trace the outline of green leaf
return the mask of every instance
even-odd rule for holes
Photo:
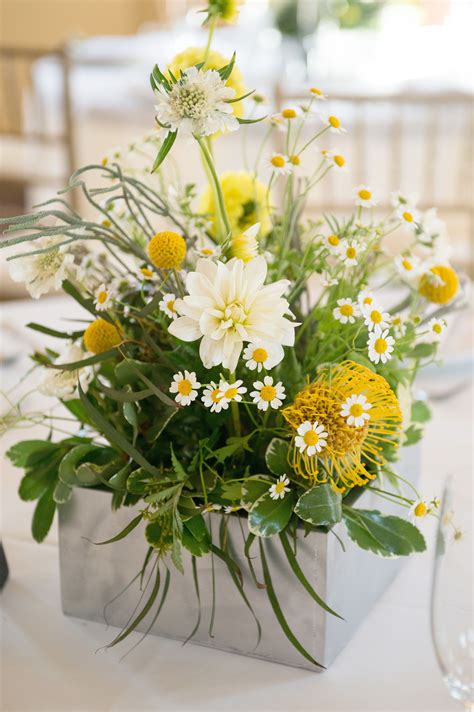
[[[155,173],[159,167],[163,162],[170,151],[176,139],[177,135],[177,131],[173,131],[168,133],[162,144],[155,160],[152,168],[150,173]]]
[[[76,288],[69,280],[64,280],[61,286],[62,290],[64,291],[82,306],[82,307],[95,316],[97,314],[95,306],[93,299],[84,297],[81,294]]]
[[[65,484],[71,486],[79,484],[78,481],[76,471],[77,466],[87,457],[98,450],[97,445],[86,444],[84,445],[78,445],[65,454],[59,465],[58,472],[59,479]]]
[[[267,118],[267,115],[264,115],[264,116],[253,119],[246,119],[238,117],[236,117],[239,124],[243,125],[259,123]]]
[[[415,425],[411,425],[404,433],[405,438],[403,441],[403,446],[409,446],[415,444],[421,440],[423,436],[423,430]]]
[[[176,476],[179,481],[185,481],[188,476],[174,452],[172,444],[170,444],[171,458],[174,470]]]
[[[417,359],[427,358],[433,355],[437,350],[437,343],[420,343],[415,345],[415,346],[408,354],[409,357]]]
[[[223,463],[228,458],[232,456],[241,450],[246,450],[252,452],[248,445],[251,435],[248,436],[240,437],[233,436],[228,438],[226,445],[214,451],[213,455],[219,463]]]
[[[218,70],[218,72],[222,80],[225,81],[229,78],[233,70],[235,62],[236,57],[236,53],[234,52],[230,61],[228,64],[222,67]]]
[[[245,479],[242,484],[242,491],[241,506],[249,510],[257,500],[267,493],[272,483],[272,481],[264,475],[258,475]],[[262,482],[261,478],[266,479],[266,482]]]
[[[43,541],[47,535],[51,527],[56,509],[56,503],[53,497],[55,486],[54,484],[49,487],[39,499],[34,512],[32,522],[32,534],[34,539],[39,543]]]
[[[56,479],[55,473],[47,469],[39,472],[37,471],[27,472],[21,481],[18,493],[20,497],[23,501],[31,501],[40,498],[43,494],[52,484]]]
[[[250,532],[258,536],[265,537],[269,537],[278,533],[285,528],[291,518],[294,502],[294,498],[291,492],[286,494],[284,498],[275,500],[271,498],[268,491],[256,501],[250,510],[248,518],[248,524]]]
[[[54,491],[53,496],[54,501],[58,504],[62,504],[68,502],[72,495],[72,488],[69,486],[58,480],[55,487]]]
[[[224,482],[221,489],[220,494],[221,498],[225,500],[234,501],[240,501],[242,494],[242,482]]]
[[[342,497],[340,493],[334,492],[330,484],[320,484],[312,488],[303,494],[299,499],[295,507],[295,512],[301,519],[310,523],[316,526],[330,526],[340,521],[342,517]]]
[[[147,541],[152,547],[157,548],[162,544],[162,535],[163,531],[160,522],[158,520],[148,523],[145,529],[145,536]]]
[[[27,440],[16,443],[5,453],[15,467],[25,468],[31,455],[39,452],[42,453],[54,451],[58,445],[49,441],[41,440]]]
[[[51,363],[45,367],[64,371],[69,371],[78,369],[111,359],[118,354],[118,350],[114,348],[75,362],[57,364]]]
[[[152,424],[146,433],[146,441],[149,443],[156,441],[178,411],[178,408],[164,407],[162,406],[159,412],[158,411]]]
[[[96,545],[103,545],[116,542],[126,537],[129,533],[135,529],[142,520],[144,514],[140,513],[122,530],[118,534],[107,540],[100,542],[92,542]]]
[[[369,550],[384,557],[405,556],[415,552],[421,552],[425,550],[426,544],[423,536],[416,526],[405,520],[392,515],[386,516],[375,510],[361,510],[343,506],[343,513],[344,519],[350,538],[363,549]]]
[[[132,464],[128,463],[124,466],[110,478],[109,482],[109,486],[113,489],[117,491],[123,491],[127,489],[127,481],[131,471],[131,465]]]
[[[288,461],[289,449],[289,442],[278,438],[273,438],[268,445],[265,455],[265,460],[268,468],[274,475],[279,476],[286,475],[288,471],[291,467]]]
[[[417,422],[423,423],[429,421],[431,417],[431,411],[429,407],[425,401],[418,400],[413,402],[411,410],[411,420]]]
[[[79,339],[83,334],[84,330],[77,331],[71,332],[61,332],[39,324],[33,322],[29,322],[25,327],[33,330],[53,337],[71,340]]]

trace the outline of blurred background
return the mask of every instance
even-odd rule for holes
[[[474,15],[473,0],[245,0],[237,26],[224,26],[216,32],[213,47],[229,58],[234,50],[247,87],[254,88],[266,98],[265,113],[302,101],[310,85],[320,87],[331,97],[324,107],[339,115],[349,132],[324,148],[337,147],[346,157],[350,171],[342,176],[330,176],[315,192],[308,207],[309,214],[350,211],[353,186],[368,183],[378,196],[382,211],[388,204],[391,189],[417,195],[422,210],[437,205],[439,216],[445,220],[454,247],[453,262],[473,277],[472,133],[472,70],[474,59],[471,39]],[[154,128],[153,98],[148,77],[153,64],[166,65],[175,54],[188,46],[204,46],[207,32],[201,26],[203,15],[196,12],[205,3],[192,0],[0,0],[0,215],[21,214],[65,185],[72,171],[83,164],[98,162],[116,147],[125,146]],[[219,138],[218,169],[243,168],[235,165],[242,153],[237,146],[245,130]],[[184,158],[186,180],[205,183],[197,153],[190,156],[185,144],[172,152],[178,164]],[[9,281],[3,261],[0,271],[0,300],[23,296],[22,286]],[[246,131],[247,153],[257,149],[264,128],[256,124]]]

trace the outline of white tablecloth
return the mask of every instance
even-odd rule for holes
[[[445,690],[433,652],[429,629],[429,599],[432,558],[433,521],[423,526],[431,547],[428,552],[411,558],[399,576],[328,671],[317,674],[226,653],[150,636],[124,661],[119,660],[127,648],[95,653],[97,649],[110,641],[115,633],[102,625],[64,617],[60,607],[57,538],[55,529],[41,546],[31,540],[29,529],[33,505],[20,502],[16,492],[21,473],[2,458],[2,535],[11,573],[1,601],[2,647],[0,710],[6,711],[83,712],[167,710],[198,711],[244,710],[248,712],[310,712],[448,712],[460,709]],[[451,471],[470,482],[472,467],[470,412],[472,404],[472,388],[467,388],[453,398],[434,403],[434,420],[428,425],[423,445],[422,492],[428,498],[439,493],[444,476]],[[27,346],[16,331],[29,321],[41,321],[58,327],[62,315],[83,317],[62,299],[42,299],[40,303],[15,302],[3,307],[3,321],[13,327],[11,342],[4,337],[3,349],[26,352]],[[22,373],[24,358],[2,369],[3,389],[9,388]],[[1,442],[3,451],[20,436],[18,432],[8,433]],[[45,433],[36,427],[20,435],[40,437]],[[42,336],[30,333],[32,341],[44,344]],[[45,402],[36,398],[35,407]]]

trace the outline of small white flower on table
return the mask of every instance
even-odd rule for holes
[[[277,482],[271,485],[269,489],[269,494],[272,499],[276,500],[284,498],[286,493],[290,491],[290,487],[288,486],[290,482],[287,476],[283,475],[278,478]]]
[[[174,375],[169,391],[172,393],[176,393],[175,400],[178,403],[183,406],[188,406],[198,397],[198,389],[202,386],[197,380],[195,372],[189,372],[185,369],[184,374],[181,371]]]

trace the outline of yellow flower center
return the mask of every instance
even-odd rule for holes
[[[458,291],[459,287],[459,280],[457,275],[452,267],[445,265],[439,265],[431,268],[430,272],[441,280],[442,284],[433,281],[429,274],[424,274],[420,282],[419,289],[420,294],[431,302],[438,304],[445,304],[450,302],[454,297]]]
[[[405,260],[402,260],[402,266],[403,266],[405,270],[410,271],[413,269],[412,263],[407,259],[403,259]]]
[[[107,157],[103,157],[101,161],[101,165],[104,167],[106,167],[108,163],[108,159]]]
[[[353,259],[356,257],[357,253],[354,247],[348,247],[346,251],[346,255],[349,259]]]
[[[442,332],[442,328],[440,324],[437,323],[433,325],[432,329],[435,333],[439,334]]]
[[[401,319],[399,317],[395,317],[394,319],[393,317],[392,324],[396,326],[397,326],[401,324]]]
[[[358,417],[364,412],[363,406],[358,403],[356,403],[351,406],[349,410],[351,416]]]
[[[351,304],[345,304],[340,307],[340,313],[344,316],[352,316],[353,312],[353,308]]]
[[[291,164],[296,166],[300,165],[301,161],[300,157],[298,155],[294,154],[289,156],[289,160],[291,163]]]
[[[140,271],[145,278],[149,278],[153,277],[153,271],[148,268],[144,267],[139,269],[141,270]]]
[[[282,110],[282,116],[286,119],[292,119],[296,118],[297,114],[295,110],[290,108],[289,108]]]
[[[108,219],[104,219],[101,224],[103,224],[101,225],[107,228],[110,228],[112,224],[110,220]]]
[[[149,257],[152,263],[157,267],[163,269],[179,269],[186,255],[186,243],[182,236],[175,232],[169,231],[157,233],[150,241],[147,248]]]
[[[362,189],[358,192],[358,196],[363,200],[370,200],[371,198],[371,191],[370,191],[366,189]]]
[[[310,90],[310,92],[316,96],[322,96],[323,94],[323,92],[319,89],[315,87],[311,87]]]
[[[87,350],[95,354],[101,353],[109,350],[118,345],[122,340],[118,330],[113,324],[102,319],[97,319],[88,326],[84,333],[84,343]]]
[[[328,237],[328,243],[333,246],[337,246],[338,245],[340,241],[338,237],[338,236],[333,234]]]
[[[374,347],[375,351],[379,354],[384,354],[387,349],[387,343],[385,339],[381,338],[375,340]]]
[[[373,298],[369,296],[366,296],[363,301],[363,302],[365,305],[369,305],[372,304],[373,300]]]
[[[276,494],[280,494],[284,492],[285,488],[285,482],[283,481],[279,481],[275,486],[275,492]]]
[[[211,392],[210,396],[211,400],[215,403],[219,402],[222,399],[223,395],[222,391],[218,388],[216,388]]]
[[[345,158],[341,155],[334,155],[333,159],[335,164],[339,167],[343,167],[345,164]]]
[[[414,510],[414,513],[416,517],[421,517],[425,516],[427,512],[427,508],[425,504],[426,503],[421,502],[416,505],[416,506]]]
[[[235,387],[231,387],[225,391],[224,395],[228,400],[235,398],[236,395],[238,395],[238,389]]]
[[[201,250],[201,254],[208,256],[209,256],[213,255],[214,251],[212,249],[208,248],[202,248]]]
[[[175,308],[175,300],[169,300],[166,304],[167,308],[172,312],[174,313],[176,311]]]
[[[406,211],[404,212],[403,212],[402,216],[405,221],[410,223],[413,222],[413,216],[410,212]]]
[[[272,165],[278,168],[282,168],[285,164],[285,160],[283,156],[277,155],[272,157],[271,161]]]
[[[258,363],[263,363],[267,360],[268,356],[268,355],[267,351],[263,348],[259,348],[255,349],[252,356],[253,360],[257,362]]]
[[[313,430],[310,430],[304,434],[303,439],[306,445],[311,446],[315,445],[318,443],[320,438],[318,434]]]
[[[108,296],[108,292],[104,290],[100,291],[97,297],[97,300],[99,304],[104,304],[106,301]]]
[[[186,396],[190,394],[192,390],[192,385],[190,381],[186,379],[183,379],[183,380],[179,382],[177,387],[180,394]]]
[[[276,396],[276,388],[270,385],[266,385],[261,389],[260,394],[262,400],[269,402],[273,400]]]
[[[382,320],[382,314],[377,310],[372,310],[370,314],[371,321],[375,324],[379,324]]]
[[[340,126],[340,120],[337,118],[339,117],[333,116],[332,115],[328,117],[328,121],[330,125],[334,128],[339,128]]]

